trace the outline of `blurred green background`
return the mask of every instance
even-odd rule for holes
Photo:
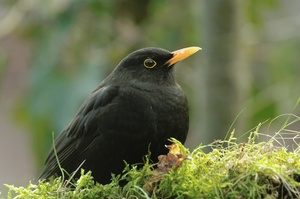
[[[233,126],[239,137],[258,124],[281,114],[293,112],[299,115],[299,107],[293,109],[300,95],[300,16],[299,12],[300,2],[296,0],[285,1],[273,0],[247,0],[243,1],[233,0],[193,0],[189,1],[175,0],[101,0],[42,0],[1,0],[0,5],[0,178],[0,184],[26,185],[29,180],[35,179],[40,171],[50,147],[53,131],[56,135],[67,125],[90,92],[109,74],[121,59],[134,50],[149,46],[161,47],[171,51],[190,46],[201,46],[203,50],[176,66],[178,81],[183,88],[189,100],[191,121],[189,136],[185,145],[191,149],[200,144],[207,144],[217,139],[223,139],[236,117],[240,114]],[[275,129],[283,123],[278,121],[271,124]],[[300,124],[292,126],[296,131],[300,129]]]

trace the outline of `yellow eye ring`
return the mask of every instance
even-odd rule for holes
[[[144,65],[145,67],[150,69],[155,67],[157,64],[153,59],[149,58],[147,58],[146,60],[145,58]]]

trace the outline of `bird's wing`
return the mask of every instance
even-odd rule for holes
[[[97,128],[99,128],[98,122],[94,121],[100,116],[103,111],[107,109],[112,102],[114,98],[118,97],[119,86],[109,86],[100,88],[92,93],[92,94],[82,105],[75,117],[67,127],[60,134],[55,141],[55,150],[52,148],[50,152],[46,161],[45,167],[41,174],[39,179],[46,179],[52,176],[61,172],[59,167],[57,163],[57,158],[62,168],[71,163],[83,153],[94,143],[102,139],[101,134]]]

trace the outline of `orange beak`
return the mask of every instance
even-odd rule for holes
[[[189,47],[185,48],[178,50],[172,52],[173,55],[174,56],[165,63],[169,65],[169,66],[174,64],[185,59],[195,53],[200,50],[203,50],[199,47]]]

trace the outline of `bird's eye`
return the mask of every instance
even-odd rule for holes
[[[144,65],[146,68],[154,68],[155,67],[157,63],[152,59],[151,58],[147,58],[146,60],[145,58]]]

